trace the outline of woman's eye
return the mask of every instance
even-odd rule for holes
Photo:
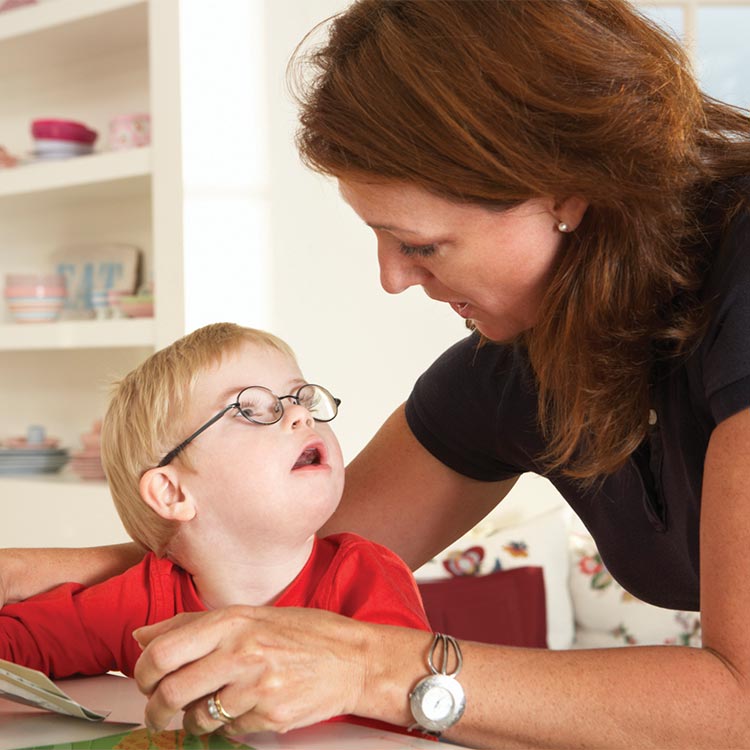
[[[418,245],[409,245],[404,243],[400,243],[400,252],[408,257],[415,256],[424,257],[428,257],[435,253],[436,247],[434,244]]]

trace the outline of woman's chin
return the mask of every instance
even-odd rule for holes
[[[467,327],[471,330],[478,332],[487,339],[495,343],[509,343],[516,339],[525,329],[519,324],[514,325],[514,321],[490,321],[473,319],[467,321]]]

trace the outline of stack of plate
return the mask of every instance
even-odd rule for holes
[[[106,479],[101,462],[101,421],[97,420],[93,424],[91,431],[81,435],[81,441],[83,445],[83,450],[71,453],[72,460],[70,464],[72,471],[84,480],[101,481]]]
[[[81,479],[88,480],[105,480],[106,478],[101,462],[100,454],[98,450],[87,449],[82,451],[73,452],[70,465],[73,472],[78,475]]]
[[[69,455],[67,449],[41,446],[37,448],[32,447],[16,448],[0,447],[0,475],[16,475],[45,474],[58,472],[68,461]]]

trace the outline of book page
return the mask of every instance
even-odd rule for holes
[[[101,721],[109,715],[108,711],[103,713],[89,709],[78,703],[61,690],[45,675],[41,672],[31,669],[0,659],[0,695],[10,700],[54,712],[91,721]]]

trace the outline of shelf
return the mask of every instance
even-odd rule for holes
[[[96,348],[105,349],[137,347],[153,347],[155,340],[155,327],[153,318],[132,319],[61,321],[50,323],[21,324],[15,323],[0,324],[0,351],[20,351],[86,349]]]
[[[121,183],[140,182],[149,177],[151,173],[151,147],[128,150],[105,152],[67,159],[34,163],[0,171],[0,199],[32,193],[36,194],[53,191],[77,189],[85,192],[88,187],[93,186],[97,195],[102,195],[102,186],[108,183]],[[122,183],[117,189],[126,189],[133,186]]]
[[[4,72],[23,74],[84,59],[89,59],[147,45],[148,13],[147,0],[47,0],[36,5],[16,9],[0,14],[0,67]]]

